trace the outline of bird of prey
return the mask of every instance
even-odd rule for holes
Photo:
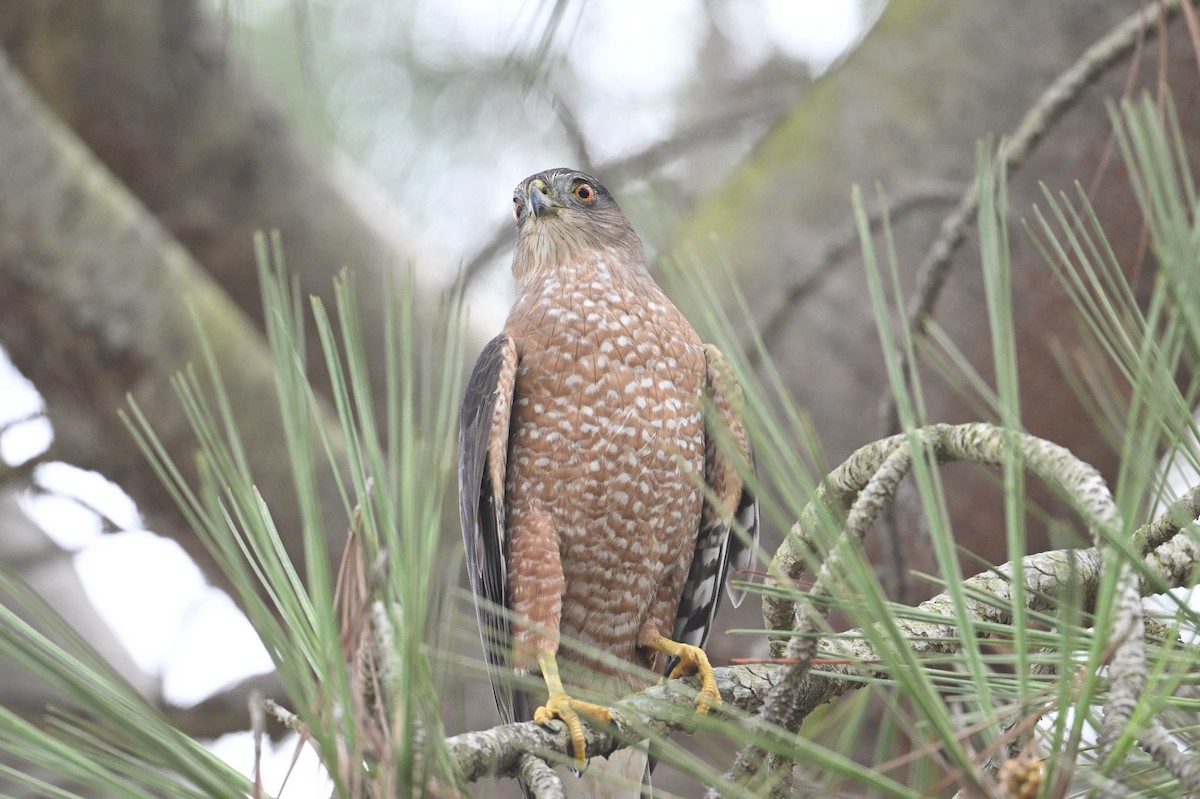
[[[705,343],[655,282],[647,269],[642,243],[609,191],[590,175],[571,169],[551,169],[520,182],[512,200],[518,232],[512,267],[517,297],[501,333],[485,347],[468,382],[461,415],[459,466],[460,511],[467,566],[498,707],[505,722],[529,719],[525,694],[511,690],[503,670],[540,671],[547,695],[531,717],[542,725],[559,718],[570,732],[575,760],[582,768],[586,756],[580,715],[608,721],[609,710],[572,694],[597,691],[613,700],[646,684],[633,667],[699,677],[698,713],[721,701],[711,666],[703,650],[727,574],[750,567],[757,542],[757,504],[743,478],[752,460],[739,387],[723,355]],[[646,758],[623,766],[640,782]],[[731,602],[740,602],[740,592],[730,587]]]

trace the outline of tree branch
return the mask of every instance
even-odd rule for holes
[[[921,451],[939,463],[958,460],[998,466],[1013,457],[1065,497],[1088,526],[1096,552],[1110,570],[1117,570],[1116,607],[1109,664],[1111,687],[1105,702],[1100,734],[1100,752],[1107,758],[1131,719],[1147,677],[1144,618],[1140,598],[1140,585],[1129,562],[1108,546],[1119,534],[1121,520],[1103,479],[1096,470],[1061,447],[1023,433],[978,423],[954,426],[934,425],[879,441],[858,450],[822,482],[817,500],[808,504],[791,534],[783,541],[772,563],[771,573],[778,581],[796,580],[813,562],[814,536],[845,514],[844,521],[836,525],[841,542],[857,552],[875,519],[893,497],[900,482],[910,469],[912,458]],[[819,645],[816,637],[828,613],[810,600],[834,595],[846,548],[832,547],[821,563],[810,594],[800,602],[777,596],[764,596],[764,619],[767,629],[794,629],[783,649],[786,668],[758,714],[764,723],[794,732],[804,717],[799,703],[801,686],[815,659]],[[725,778],[733,783],[752,780],[761,773],[767,753],[763,746],[747,745]],[[953,606],[928,609],[954,621]],[[1005,607],[1011,606],[1013,597],[1006,590],[986,593],[1003,597]],[[955,638],[953,628],[935,634]]]
[[[1023,578],[1025,606],[1033,612],[1053,611],[1060,597],[1082,595],[1086,611],[1092,611],[1105,568],[1104,555],[1096,548],[1045,552],[1025,557],[1016,568],[1010,563],[963,581],[970,618],[981,624],[1007,625],[1013,622],[1014,577]],[[464,780],[471,783],[484,777],[516,777],[521,771],[521,758],[529,753],[558,763],[569,760],[569,737],[557,726],[548,730],[529,721],[451,737],[445,743]],[[584,723],[588,756],[605,755],[650,736],[661,736],[686,727],[693,720],[695,681],[690,678],[655,686],[613,705],[614,726],[602,728]],[[891,675],[873,665],[881,659],[860,629],[820,639],[814,649],[832,662],[803,674],[793,698],[794,717],[803,719],[819,707],[848,692],[866,686],[863,676],[886,679]],[[919,604],[912,613],[888,623],[896,623],[917,655],[946,655],[962,650],[952,597],[945,592]],[[757,714],[790,665],[763,663],[715,669],[724,709]],[[1143,581],[1141,590],[1148,594],[1161,590],[1162,585],[1178,587],[1192,585],[1200,547],[1188,537],[1176,535],[1162,542],[1146,554],[1145,567],[1152,579]],[[1179,760],[1172,753],[1161,755],[1153,750],[1162,742],[1152,731],[1143,737],[1145,749],[1158,759]],[[1139,530],[1139,534],[1162,523],[1161,518]],[[916,620],[931,615],[941,617],[937,622]]]
[[[195,438],[171,389],[171,377],[189,364],[204,364],[206,356],[195,326],[205,329],[214,359],[220,364],[233,414],[238,419],[256,484],[271,504],[280,531],[301,530],[296,503],[285,500],[296,491],[291,468],[276,446],[282,434],[275,396],[274,367],[263,336],[214,281],[41,102],[0,49],[0,197],[21,199],[0,204],[0,338],[16,366],[40,390],[55,436],[47,457],[101,472],[134,497],[150,528],[173,537],[219,587],[229,588],[227,579],[199,538],[189,529],[133,438],[121,429],[116,414],[131,395],[144,410],[163,444],[186,474],[194,476]],[[336,482],[319,461],[321,498],[331,555],[341,551],[345,518]],[[285,545],[297,563],[304,563],[299,533],[286,534]],[[336,425],[331,414],[322,419],[340,452]]]
[[[470,732],[446,739],[447,747],[464,780],[471,782],[487,776],[517,777],[522,756],[531,753],[554,762],[568,762],[571,740],[560,724],[546,729],[530,721],[496,726],[486,731]],[[695,679],[687,678],[652,687],[612,705],[613,723],[602,727],[589,723],[584,724],[587,756],[603,756],[652,736],[660,737],[677,730],[684,729],[694,720],[696,685]],[[715,672],[723,703],[713,714],[733,709],[754,714],[771,687],[780,667],[770,664],[716,668]]]
[[[1147,5],[1126,19],[1089,48],[1045,90],[1002,144],[995,158],[1010,175],[1016,173],[1042,138],[1081,98],[1084,90],[1129,53],[1146,37],[1153,35],[1160,21],[1164,24],[1180,10],[1180,0],[1162,0],[1161,4]],[[964,192],[956,208],[943,220],[939,235],[932,244],[918,270],[916,288],[906,308],[908,329],[914,340],[924,335],[926,318],[932,315],[938,298],[952,265],[951,259],[965,238],[968,227],[974,223],[978,210],[978,189],[973,182]],[[900,430],[894,398],[889,394],[884,402],[883,415],[888,435]],[[901,370],[907,380],[911,366],[901,352]]]
[[[818,290],[851,252],[856,252],[859,244],[857,225],[852,222],[847,225],[825,246],[813,267],[784,289],[782,299],[766,317],[759,329],[764,350],[773,350],[789,319],[798,312],[804,301]],[[878,230],[885,218],[893,225],[910,213],[927,209],[942,207],[957,200],[960,190],[958,185],[939,184],[917,187],[889,200],[885,209],[880,209],[869,216],[868,223],[872,231]],[[756,369],[762,357],[758,348],[751,348],[746,352],[749,365]],[[788,271],[798,271],[798,265]]]

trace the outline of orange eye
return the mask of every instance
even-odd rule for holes
[[[595,191],[588,183],[582,183],[575,187],[574,192],[575,196],[585,203],[590,203],[594,201],[595,197]]]

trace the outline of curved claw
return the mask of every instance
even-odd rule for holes
[[[545,705],[538,707],[534,714],[534,722],[544,726],[554,719],[560,719],[568,730],[572,744],[572,752],[577,770],[582,771],[586,768],[586,744],[582,723],[579,717],[580,713],[596,718],[601,721],[608,722],[612,720],[612,712],[604,707],[572,698],[564,692],[551,692]]]
[[[604,722],[612,721],[612,714],[610,710],[602,706],[574,699],[565,692],[560,678],[554,653],[550,650],[539,653],[538,661],[548,689],[548,697],[546,703],[534,712],[534,721],[543,726],[553,719],[560,719],[567,728],[572,742],[572,752],[577,770],[581,772],[587,767],[586,744],[582,723],[578,714],[582,713]]]
[[[651,648],[665,653],[676,661],[667,679],[676,679],[681,677],[695,675],[701,684],[696,700],[696,711],[698,715],[705,715],[712,706],[722,703],[714,672],[705,652],[698,647],[673,641],[657,634],[646,644]]]

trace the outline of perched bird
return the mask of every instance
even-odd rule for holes
[[[704,342],[649,275],[641,241],[607,189],[584,172],[555,168],[529,177],[516,187],[512,206],[518,233],[512,268],[518,294],[501,333],[486,346],[475,365],[462,407],[459,462],[460,512],[469,574],[498,707],[505,722],[530,718],[524,695],[509,688],[502,670],[540,671],[548,695],[531,717],[541,725],[559,718],[571,733],[574,757],[581,768],[586,756],[580,715],[608,721],[608,709],[573,696],[581,690],[614,699],[644,686],[646,680],[624,663],[676,676],[698,675],[698,713],[721,700],[711,666],[703,650],[728,573],[750,566],[758,533],[756,502],[742,477],[752,457],[741,415],[742,393],[720,351]],[[638,785],[646,768],[645,751],[625,756],[620,769]],[[738,604],[742,595],[730,587],[731,601]],[[730,534],[734,520],[745,534]]]

